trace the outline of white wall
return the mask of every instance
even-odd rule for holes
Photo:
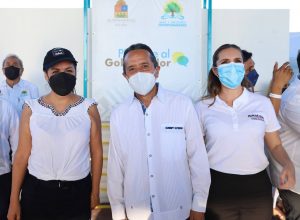
[[[256,63],[255,68],[260,75],[256,86],[256,90],[262,93],[266,93],[270,82],[275,61],[278,61],[280,65],[289,60],[289,10],[243,10],[217,9],[213,11],[213,52],[221,45],[225,43],[233,43],[253,53],[253,59]]]
[[[0,8],[0,15],[1,38],[0,43],[0,60],[1,64],[6,55],[13,53],[18,55],[23,61],[25,70],[24,69],[23,78],[36,84],[40,90],[40,94],[45,94],[49,89],[44,77],[42,66],[44,57],[47,51],[55,47],[63,47],[67,48],[71,51],[78,62],[78,79],[76,89],[78,94],[82,94],[83,86],[83,33],[83,9],[8,9]],[[4,79],[3,73],[1,70],[0,79]]]

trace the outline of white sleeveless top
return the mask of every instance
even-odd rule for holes
[[[30,107],[32,114],[30,118],[30,130],[32,138],[32,146],[31,153],[28,164],[28,169],[30,174],[42,180],[63,180],[72,181],[82,179],[87,176],[90,171],[90,149],[89,145],[90,141],[90,133],[91,123],[88,111],[89,107],[98,104],[92,99],[88,99],[82,98],[75,103],[71,105],[62,113],[57,113],[53,107],[43,102],[42,98],[29,100],[24,102]]]

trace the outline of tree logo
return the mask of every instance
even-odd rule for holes
[[[167,1],[164,7],[164,10],[165,14],[160,18],[165,19],[177,19],[181,20],[185,18],[184,17],[182,14],[183,9],[181,5],[180,5],[178,1],[174,0]]]
[[[180,4],[178,0],[168,0],[163,7],[163,14],[160,18],[159,26],[164,27],[186,27],[187,25],[185,19],[183,15],[183,8],[181,4]]]

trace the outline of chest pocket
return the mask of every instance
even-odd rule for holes
[[[161,154],[164,159],[169,160],[179,160],[185,156],[186,152],[186,142],[184,126],[182,124],[166,123],[161,125],[160,137],[161,145]]]

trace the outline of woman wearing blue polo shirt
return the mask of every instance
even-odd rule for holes
[[[270,220],[272,216],[272,189],[269,178],[266,171],[268,165],[268,161],[264,151],[264,140],[267,143],[269,150],[276,159],[283,167],[280,178],[281,188],[291,188],[295,183],[294,166],[283,148],[278,134],[279,126],[274,110],[270,101],[265,97],[247,90],[247,81],[244,76],[245,74],[241,50],[238,46],[230,44],[224,44],[215,51],[213,58],[213,66],[209,72],[207,89],[208,95],[201,100],[197,105],[197,109],[204,136],[210,164],[212,180],[208,200],[205,219],[208,220]]]

